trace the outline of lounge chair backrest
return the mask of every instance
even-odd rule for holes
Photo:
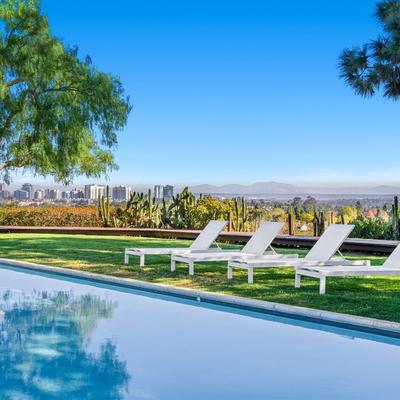
[[[305,257],[305,260],[310,261],[316,261],[321,262],[328,261],[339,249],[343,242],[349,235],[354,228],[354,225],[335,224],[331,224],[314,245]]]
[[[242,252],[245,253],[254,254],[255,256],[262,255],[270,244],[280,231],[285,224],[278,222],[272,222],[262,221],[259,228],[253,235],[244,247],[243,246]]]
[[[382,267],[389,268],[400,268],[400,244],[396,246],[396,247],[390,255],[386,260],[382,266]]]
[[[226,221],[222,221],[212,220],[207,225],[192,243],[190,247],[191,250],[207,250],[217,238],[227,223]]]

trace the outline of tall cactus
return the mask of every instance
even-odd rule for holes
[[[288,211],[288,232],[291,236],[295,235],[295,224],[296,218],[292,208],[291,210],[291,207]]]
[[[392,223],[393,237],[396,241],[400,238],[400,233],[399,214],[399,209],[398,196],[394,196],[394,202],[392,206]]]
[[[152,195],[151,189],[149,189],[148,192],[147,197],[145,201],[144,207],[146,212],[145,223],[146,227],[153,227],[158,226],[158,215],[157,211],[159,206],[156,202],[156,200]]]
[[[181,193],[173,196],[171,206],[170,204],[170,209],[172,221],[173,226],[177,228],[189,229],[193,227],[193,223],[191,215],[191,211],[196,207],[198,202],[195,196],[190,192],[188,187],[185,187]]]
[[[314,236],[321,236],[324,232],[326,228],[326,216],[324,211],[319,211],[318,213],[315,209],[314,211]]]
[[[112,220],[110,214],[109,190],[109,187],[107,184],[106,189],[106,195],[104,196],[99,197],[99,202],[98,206],[99,216],[103,227],[109,227],[113,226]]]
[[[162,227],[166,228],[170,227],[171,223],[171,214],[168,206],[167,205],[166,201],[163,197],[160,210],[160,222]]]
[[[232,210],[229,210],[228,213],[228,230],[229,232],[234,231],[233,215]]]
[[[329,224],[335,224],[336,220],[335,219],[335,215],[334,211],[331,210],[329,214],[330,218]]]
[[[243,197],[241,198],[242,208],[242,218],[241,216],[242,222],[242,230],[245,231],[246,231],[248,219],[248,210],[247,203],[245,197]]]
[[[237,231],[246,231],[248,223],[249,216],[247,203],[245,197],[235,198],[233,201],[232,209],[229,210],[228,216],[230,220],[230,226],[232,230]]]

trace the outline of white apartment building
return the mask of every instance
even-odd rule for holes
[[[164,186],[162,185],[155,185],[154,188],[154,197],[159,200],[163,198],[163,192]]]
[[[91,200],[93,201],[97,200],[106,194],[106,187],[103,185],[92,184],[90,185],[85,185],[84,189],[85,197],[87,200]]]

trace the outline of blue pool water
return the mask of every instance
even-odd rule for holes
[[[400,387],[400,341],[396,339],[283,318],[179,299],[55,276],[29,272],[0,266],[0,399],[21,400],[81,399],[112,400],[139,399],[203,400],[216,399],[364,399],[398,399]]]

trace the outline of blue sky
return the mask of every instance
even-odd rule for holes
[[[398,150],[399,114],[400,105],[380,97],[365,99],[357,96],[339,79],[337,69],[338,55],[344,47],[361,44],[375,37],[379,30],[373,15],[375,0],[326,0],[210,1],[62,0],[43,0],[54,33],[70,45],[78,45],[82,56],[89,54],[97,68],[119,76],[132,100],[133,108],[127,127],[119,136],[119,146],[115,153],[120,169],[111,175],[111,182],[154,183],[248,183],[271,180],[294,183],[333,184],[367,184],[400,183]]]

